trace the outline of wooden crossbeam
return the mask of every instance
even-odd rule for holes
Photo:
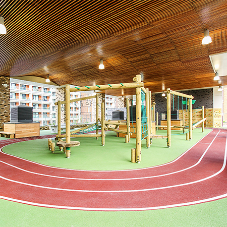
[[[136,88],[140,88],[144,86],[144,83],[142,82],[136,82],[134,83],[126,83],[116,84],[106,85],[91,86],[87,86],[81,87],[70,88],[70,92],[86,91],[97,90],[104,90],[115,89],[119,89]]]
[[[78,135],[70,135],[71,138],[76,137],[100,137],[103,135],[99,134],[80,134]],[[67,136],[65,135],[59,135],[61,136],[57,136],[57,138],[64,138]]]
[[[151,135],[151,138],[163,138],[161,139],[166,138],[167,138],[167,136],[159,135]]]
[[[96,98],[96,95],[92,96],[89,96],[75,99],[70,100],[70,103],[80,101],[89,99]],[[59,100],[60,104],[64,104],[67,102],[65,101],[60,101]],[[55,102],[55,105],[59,104],[57,103],[59,102]]]
[[[206,118],[203,119],[193,125],[193,129],[194,129],[200,124],[206,120]]]
[[[113,121],[105,121],[105,125],[119,125],[117,126],[122,125],[126,125],[126,123]]]
[[[170,94],[172,94],[187,98],[192,99],[195,97],[191,95],[187,95],[176,91],[173,91],[168,88],[167,91],[168,92],[169,90]]]
[[[127,131],[120,130],[111,128],[108,128],[109,131],[113,131],[118,133],[127,134]]]

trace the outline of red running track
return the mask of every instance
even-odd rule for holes
[[[74,170],[51,167],[29,161],[7,154],[0,152],[0,198],[12,201],[38,206],[67,209],[94,210],[110,211],[129,210],[147,210],[189,205],[216,200],[227,196],[226,148],[227,134],[226,130],[215,129],[202,139],[185,153],[175,160],[169,163],[162,165],[143,169],[116,171],[96,171]],[[42,137],[35,137],[23,139],[0,140],[0,148],[13,143],[27,140],[48,138],[52,136],[46,136]]]

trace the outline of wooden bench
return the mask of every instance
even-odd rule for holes
[[[61,147],[63,147],[66,153],[66,157],[69,158],[70,158],[70,147],[79,146],[80,144],[80,142],[78,141],[70,141],[70,143],[66,143],[66,141],[60,141],[55,144],[60,148]]]
[[[0,131],[1,137],[10,138],[15,138],[15,133],[11,132],[8,132]]]

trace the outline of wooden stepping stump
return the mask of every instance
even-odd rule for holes
[[[66,153],[66,157],[69,158],[70,158],[70,147],[80,146],[78,145],[80,145],[80,142],[78,141],[71,141],[70,143],[66,143],[66,141],[60,141],[56,144],[59,148],[63,147],[66,152],[64,153]]]

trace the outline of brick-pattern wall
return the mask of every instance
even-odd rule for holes
[[[10,79],[9,77],[1,76],[0,77],[0,112],[0,127],[1,131],[3,128],[3,124],[10,121]]]
[[[207,89],[191,90],[185,90],[180,92],[182,93],[194,96],[194,100],[196,100],[195,104],[193,104],[193,109],[201,109],[202,106],[204,106],[206,110],[206,108],[213,108],[213,89],[211,88]],[[157,93],[159,94],[152,94],[152,100],[155,101],[156,104],[155,109],[159,114],[159,124],[160,126],[161,114],[162,113],[166,112],[167,105],[167,101],[165,96],[164,98],[161,93]],[[175,95],[171,95],[171,110],[178,110],[176,109],[182,110],[182,97],[179,97]],[[186,107],[187,106],[183,105],[183,109],[186,109]],[[174,109],[173,106],[173,97],[174,99]],[[186,98],[183,98],[183,100],[186,100]]]

